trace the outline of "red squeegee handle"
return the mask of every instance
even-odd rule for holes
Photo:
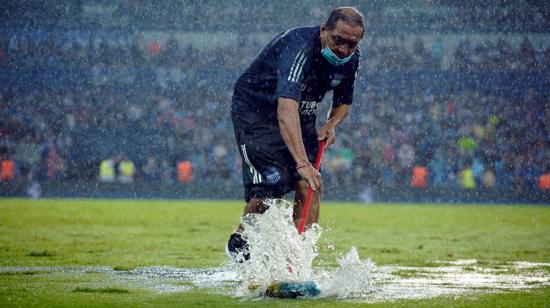
[[[305,226],[305,222],[308,215],[310,205],[313,193],[313,189],[309,186],[308,191],[302,212],[299,226],[298,231],[299,234],[302,234],[303,231]],[[315,170],[319,171],[321,161],[326,143],[326,140],[321,140],[319,143],[319,148],[317,154],[317,155],[314,166]]]

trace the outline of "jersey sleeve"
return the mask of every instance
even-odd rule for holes
[[[304,81],[304,76],[309,66],[309,54],[300,45],[295,46],[289,43],[287,46],[282,47],[283,49],[278,56],[277,61],[277,85],[274,98],[276,100],[281,97],[289,98],[299,102],[301,99],[301,91]]]
[[[360,54],[355,63],[346,77],[341,84],[334,88],[333,95],[332,106],[333,108],[343,104],[351,105],[353,102],[353,98],[355,81],[358,75],[360,59]]]

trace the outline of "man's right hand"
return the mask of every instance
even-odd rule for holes
[[[298,174],[307,182],[312,189],[312,190],[317,192],[322,195],[323,191],[323,185],[321,177],[321,174],[316,170],[314,168],[311,164],[309,164],[305,167],[304,167],[297,169]]]

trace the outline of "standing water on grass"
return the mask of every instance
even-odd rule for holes
[[[372,273],[376,267],[370,260],[362,261],[358,255],[357,250],[353,247],[347,255],[339,260],[339,267],[333,270],[323,269],[314,269],[312,265],[314,260],[318,255],[317,244],[322,232],[321,228],[317,224],[299,235],[293,221],[292,214],[292,204],[285,200],[279,199],[266,200],[269,209],[263,214],[251,214],[244,217],[241,221],[245,229],[243,233],[249,244],[251,259],[241,264],[236,264],[235,269],[241,281],[237,291],[239,296],[256,296],[274,283],[285,282],[315,282],[321,290],[320,297],[355,298],[362,298],[376,290],[372,284]]]

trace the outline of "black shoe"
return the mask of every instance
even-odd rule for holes
[[[233,233],[230,237],[228,242],[226,246],[226,254],[237,263],[242,263],[250,259],[250,255],[248,242],[244,239],[241,234],[237,233]]]

